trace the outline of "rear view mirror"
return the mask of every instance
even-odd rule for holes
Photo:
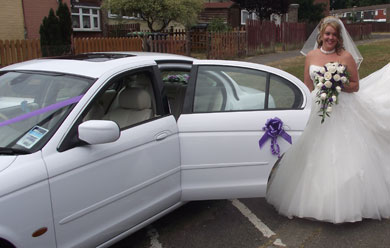
[[[84,141],[91,145],[108,143],[116,141],[120,136],[120,131],[119,127],[115,122],[107,120],[90,120],[80,124],[78,127],[78,131],[79,139]]]

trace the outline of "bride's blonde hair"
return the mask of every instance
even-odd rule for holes
[[[341,33],[341,26],[339,22],[341,22],[341,20],[333,16],[329,16],[322,19],[318,28],[319,28],[319,33],[317,37],[318,48],[320,48],[323,44],[322,37],[325,32],[326,27],[329,26],[333,27],[336,31],[336,36],[338,40],[338,41],[335,48],[337,53],[344,49],[343,40]]]

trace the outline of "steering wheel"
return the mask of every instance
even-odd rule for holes
[[[9,119],[8,117],[1,113],[0,114],[0,121],[5,121]]]

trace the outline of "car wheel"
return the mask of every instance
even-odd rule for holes
[[[0,248],[14,248],[16,247],[7,241],[2,239],[1,239],[0,240]]]

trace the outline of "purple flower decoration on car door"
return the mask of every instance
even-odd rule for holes
[[[274,118],[268,119],[263,128],[265,132],[264,134],[259,141],[259,144],[260,150],[269,138],[271,139],[271,146],[270,146],[272,154],[277,156],[280,157],[280,148],[277,142],[277,137],[280,136],[285,139],[288,143],[292,144],[291,136],[284,131],[283,127],[283,123],[279,118],[275,117]]]

